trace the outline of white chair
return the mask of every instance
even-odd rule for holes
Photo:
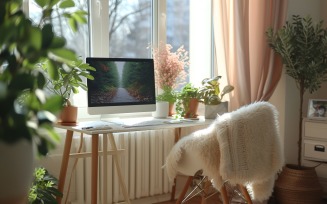
[[[181,174],[192,176],[199,170],[203,170],[203,175],[207,176],[215,188],[220,191],[224,204],[230,203],[225,183],[227,182],[234,186],[238,186],[247,203],[252,203],[252,200],[262,201],[268,199],[272,193],[275,179],[277,172],[281,170],[284,163],[284,159],[282,155],[278,122],[278,113],[275,107],[267,102],[258,102],[242,107],[235,111],[223,115],[219,117],[207,128],[193,133],[180,139],[174,146],[167,157],[165,166],[168,176],[172,182],[178,173]],[[181,203],[182,197],[184,197],[191,182],[192,178],[190,176],[177,202]]]

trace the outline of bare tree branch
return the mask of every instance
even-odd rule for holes
[[[142,7],[138,9],[126,14],[119,19],[118,18],[118,9],[122,2],[122,0],[116,0],[112,1],[109,2],[112,2],[110,6],[109,4],[109,18],[111,23],[109,31],[109,38],[110,40],[112,36],[117,30],[128,18],[129,17],[138,13],[139,13],[148,8],[148,6],[144,7]]]

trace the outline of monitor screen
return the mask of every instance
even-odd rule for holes
[[[155,89],[154,66],[153,59],[125,58],[100,58],[88,57],[85,61],[97,70],[90,73],[94,78],[94,80],[87,80],[88,92],[87,91],[88,99],[88,114],[106,114],[121,113],[144,112],[155,111]]]

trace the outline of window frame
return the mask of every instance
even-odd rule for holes
[[[88,19],[89,35],[89,45],[88,52],[90,57],[106,57],[110,56],[109,49],[109,41],[108,35],[109,25],[109,20],[108,16],[109,8],[109,0],[96,0],[98,1],[88,0],[88,9],[89,15]],[[153,48],[157,48],[160,42],[166,42],[166,29],[167,25],[166,18],[166,0],[152,0],[152,31],[151,40]],[[206,23],[210,24],[209,38],[210,40],[206,43],[211,45],[210,51],[206,55],[210,56],[207,63],[208,68],[206,69],[202,67],[190,68],[191,71],[190,76],[190,82],[199,87],[203,78],[207,77],[211,77],[217,74],[214,61],[214,49],[212,21],[212,0],[207,0],[206,4],[210,5],[210,12],[205,13],[211,17]],[[86,91],[81,90],[80,96],[73,96],[73,101],[77,102],[82,98],[86,98]],[[23,6],[28,16],[29,8],[29,0],[23,0]],[[197,57],[192,58],[193,49],[198,50],[198,53],[204,51],[190,46],[190,60],[193,60]],[[190,4],[196,2],[201,3],[198,5],[203,5],[203,1],[189,0]],[[194,15],[193,19],[198,16],[198,7],[195,12],[189,11]],[[84,103],[79,105],[78,103],[75,105],[81,108],[87,108]],[[201,69],[200,71],[193,73],[191,69]],[[191,37],[190,39],[190,45],[192,44]],[[107,44],[108,46],[102,46]],[[190,17],[190,22],[192,18]]]

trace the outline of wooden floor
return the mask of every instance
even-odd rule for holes
[[[211,197],[207,199],[206,199],[205,203],[201,203],[202,200],[200,196],[196,196],[193,198],[184,203],[185,204],[222,204],[222,203],[218,197],[218,193],[217,195]],[[156,203],[157,204],[175,204],[176,200],[174,201],[167,201]]]

